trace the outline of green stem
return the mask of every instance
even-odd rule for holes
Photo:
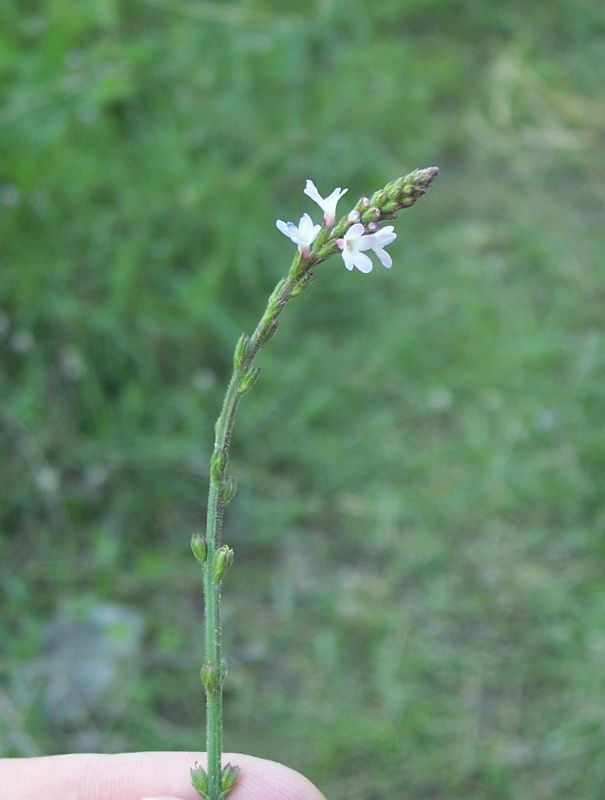
[[[222,725],[222,688],[226,670],[221,654],[221,587],[223,575],[232,558],[232,551],[222,545],[221,536],[224,508],[233,495],[234,484],[226,472],[232,433],[239,400],[252,387],[258,371],[254,365],[255,356],[277,329],[277,320],[287,302],[301,293],[309,285],[311,268],[325,260],[339,250],[338,239],[346,233],[353,220],[350,214],[342,217],[335,225],[323,227],[309,251],[295,255],[287,277],[279,281],[270,297],[263,315],[250,337],[240,336],[234,355],[234,367],[215,430],[215,440],[211,463],[207,518],[206,541],[202,542],[200,537],[191,541],[194,554],[203,567],[203,579],[205,626],[205,661],[201,671],[207,702],[207,743],[208,763],[207,774],[202,770],[192,770],[192,779],[199,794],[207,800],[223,800],[237,780],[237,769],[224,776],[221,788]],[[388,184],[369,198],[361,198],[351,212],[356,220],[369,226],[388,219],[393,219],[399,211],[412,205],[427,191],[439,171],[436,167],[415,171]]]
[[[246,389],[246,382],[250,377],[256,355],[275,330],[277,318],[286,304],[305,271],[301,257],[297,253],[287,278],[278,283],[254,332],[248,340],[240,358],[235,357],[233,370],[215,430],[216,435],[211,463],[211,473],[207,512],[206,543],[207,551],[203,577],[205,632],[205,662],[202,670],[206,696],[207,720],[208,800],[221,800],[222,712],[222,689],[226,669],[222,658],[221,593],[222,575],[217,578],[214,567],[219,549],[222,543],[222,524],[225,502],[221,495],[221,489],[225,485],[226,471],[233,428],[240,398]]]

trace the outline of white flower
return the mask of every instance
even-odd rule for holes
[[[348,190],[337,187],[326,198],[322,198],[313,182],[308,179],[305,186],[304,193],[320,206],[324,212],[324,219],[326,226],[331,226],[335,223],[336,207],[340,199]]]
[[[276,221],[277,228],[292,241],[299,246],[299,250],[303,252],[308,249],[317,236],[321,229],[321,225],[314,225],[310,216],[306,212],[300,219],[298,228],[291,222],[285,222],[281,220]]]
[[[390,255],[384,248],[395,240],[397,236],[393,226],[386,226],[373,234],[374,243],[371,248],[373,252],[377,255],[382,265],[389,269],[392,265],[392,259]]]
[[[374,267],[370,257],[363,252],[370,249],[376,254],[383,265],[389,269],[392,265],[392,259],[384,248],[395,240],[396,236],[393,226],[388,226],[375,233],[364,235],[365,229],[363,223],[356,223],[350,227],[339,244],[342,250],[342,256],[347,270],[353,270],[354,267],[364,273],[370,273]]]

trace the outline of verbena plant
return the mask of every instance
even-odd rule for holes
[[[313,269],[334,254],[340,254],[347,269],[370,273],[374,267],[368,251],[375,254],[383,266],[390,268],[393,260],[385,248],[397,238],[393,225],[380,226],[382,222],[394,219],[402,209],[412,206],[428,189],[438,173],[436,166],[414,171],[389,183],[370,197],[362,197],[349,213],[336,222],[336,206],[348,189],[337,188],[324,199],[309,179],[304,191],[324,212],[324,225],[314,224],[308,213],[303,214],[297,227],[293,222],[276,221],[277,228],[298,247],[287,275],[278,282],[270,296],[263,315],[251,335],[241,334],[235,349],[232,374],[215,428],[215,440],[210,465],[210,482],[207,511],[206,534],[194,533],[191,544],[194,555],[201,567],[203,580],[205,640],[205,658],[200,673],[206,696],[207,722],[207,770],[197,765],[191,772],[193,785],[203,800],[223,800],[237,783],[239,768],[229,764],[222,768],[222,691],[226,673],[225,661],[222,656],[221,593],[223,579],[233,560],[233,550],[222,542],[223,511],[235,494],[236,484],[228,469],[230,444],[240,398],[250,390],[258,378],[259,369],[255,364],[257,354],[276,332],[281,312],[288,302],[302,293],[314,278]]]

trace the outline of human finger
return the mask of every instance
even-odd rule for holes
[[[0,762],[0,786],[9,788],[10,800],[131,800],[142,800],[146,798],[168,798],[172,800],[201,800],[191,784],[189,770],[197,765],[206,766],[205,754],[185,752],[153,752],[110,755],[84,754],[22,759],[7,759]],[[242,754],[225,754],[223,764],[230,763],[241,768],[241,774],[236,786],[229,796],[229,800],[325,800],[320,792],[302,775],[284,765]]]

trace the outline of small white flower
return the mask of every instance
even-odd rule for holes
[[[389,269],[392,265],[392,259],[384,248],[395,240],[396,236],[393,226],[388,226],[375,233],[364,235],[365,229],[363,223],[356,223],[350,227],[342,239],[338,243],[342,250],[342,255],[345,265],[348,270],[355,268],[366,274],[373,270],[373,263],[364,251],[371,250],[376,254],[383,265]]]
[[[320,206],[324,212],[324,220],[326,226],[331,226],[335,223],[336,207],[340,199],[348,190],[337,187],[326,198],[322,198],[313,182],[308,179],[305,186],[304,193]]]
[[[321,225],[314,225],[310,216],[306,212],[300,219],[298,227],[291,222],[285,222],[281,220],[276,220],[276,225],[279,230],[292,241],[299,246],[299,250],[303,252],[307,250],[315,239],[321,229]]]
[[[397,236],[393,226],[387,226],[372,234],[374,242],[371,248],[373,252],[377,255],[382,265],[389,269],[392,265],[392,259],[390,255],[384,248],[395,240]]]

